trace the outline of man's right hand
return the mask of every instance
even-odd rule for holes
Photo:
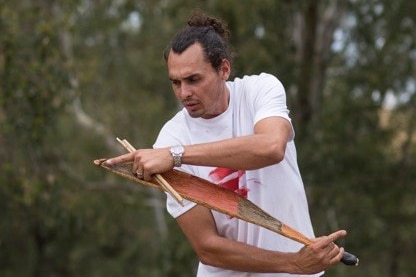
[[[335,243],[335,241],[347,235],[347,232],[344,230],[339,230],[327,236],[325,236],[314,239],[312,244],[308,246],[303,247],[300,251],[295,254],[295,258],[293,261],[294,272],[301,274],[312,274],[317,273],[323,271],[334,264],[338,263],[342,258],[344,253],[344,249],[342,247],[338,247]]]

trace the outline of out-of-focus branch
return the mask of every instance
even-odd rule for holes
[[[67,90],[68,96],[72,101],[69,107],[69,111],[74,115],[74,118],[79,125],[102,137],[109,148],[120,152],[121,150],[116,141],[116,136],[109,131],[104,125],[93,118],[84,111],[80,98],[75,93],[78,89],[78,81],[77,76],[74,75],[70,77],[71,79],[71,87]],[[163,202],[160,192],[152,189],[149,189],[152,196],[150,202],[153,209],[157,228],[163,239],[168,235],[167,228],[167,224],[164,213],[164,205],[160,203]],[[67,59],[68,67],[72,69],[74,62],[72,40],[71,34],[64,27],[60,32],[62,50]],[[54,5],[54,11],[58,16],[63,14],[59,5],[59,3]],[[114,188],[110,183],[106,188]],[[73,19],[69,21],[75,22],[77,20]],[[102,189],[105,186],[101,186]],[[71,70],[72,72],[76,71]]]

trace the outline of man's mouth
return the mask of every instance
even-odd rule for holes
[[[184,105],[186,108],[191,110],[195,108],[198,104],[197,102],[186,102],[188,103],[184,103]]]

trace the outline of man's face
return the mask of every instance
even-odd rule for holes
[[[230,63],[226,60],[223,61],[219,71],[215,70],[210,63],[204,60],[203,49],[199,43],[195,43],[186,49],[183,53],[179,54],[170,51],[167,62],[169,79],[171,80],[173,91],[178,99],[188,111],[191,117],[201,117],[207,119],[215,117],[224,112],[228,106],[229,93],[225,83],[230,74]]]

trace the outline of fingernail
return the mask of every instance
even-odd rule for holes
[[[109,159],[105,161],[105,163],[111,165],[112,163],[112,161],[113,160]]]

